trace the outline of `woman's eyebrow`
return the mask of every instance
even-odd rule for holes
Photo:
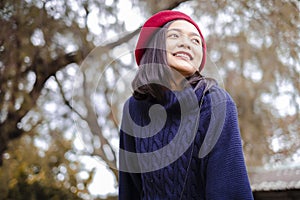
[[[176,31],[182,33],[184,32],[182,30],[177,28],[172,28],[174,29],[168,29],[167,32],[172,31]],[[189,32],[188,35],[200,37],[201,36],[197,33],[193,32]]]

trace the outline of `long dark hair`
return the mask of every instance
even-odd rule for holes
[[[153,98],[159,101],[164,101],[164,91],[171,88],[171,84],[175,85],[179,84],[175,80],[172,69],[168,66],[167,60],[166,43],[166,33],[167,29],[173,21],[170,21],[157,31],[153,36],[146,48],[142,58],[140,62],[139,69],[135,77],[132,82],[133,94],[135,98],[140,100],[148,98]],[[215,79],[207,78],[201,75],[199,71],[196,71],[193,75],[187,77],[185,82],[191,85],[196,89],[205,84],[210,86],[216,83]]]

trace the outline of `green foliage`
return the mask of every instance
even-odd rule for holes
[[[75,186],[79,183],[76,177],[77,171],[80,166],[78,163],[69,161],[64,154],[71,148],[71,143],[67,141],[60,141],[60,142],[53,140],[48,150],[45,152],[34,146],[34,137],[26,136],[20,137],[20,140],[13,141],[10,145],[11,150],[5,153],[5,159],[3,165],[0,169],[0,199],[22,200],[23,199],[29,200],[50,199],[81,199],[78,194],[86,192],[86,189],[80,190]]]
[[[47,185],[43,185],[37,182],[30,184],[23,180],[17,180],[18,183],[12,188],[8,190],[8,195],[6,199],[13,200],[38,200],[42,199],[57,200],[65,199],[66,200],[78,200],[82,199],[77,196],[77,195],[63,189],[50,187]]]

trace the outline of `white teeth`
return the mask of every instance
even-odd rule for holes
[[[175,54],[176,57],[182,57],[186,59],[190,60],[190,57],[188,55],[181,53]]]

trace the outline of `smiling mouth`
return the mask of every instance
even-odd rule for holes
[[[190,54],[183,52],[176,52],[178,53],[174,53],[173,56],[181,58],[185,60],[190,60],[188,61],[192,60],[192,56]]]

